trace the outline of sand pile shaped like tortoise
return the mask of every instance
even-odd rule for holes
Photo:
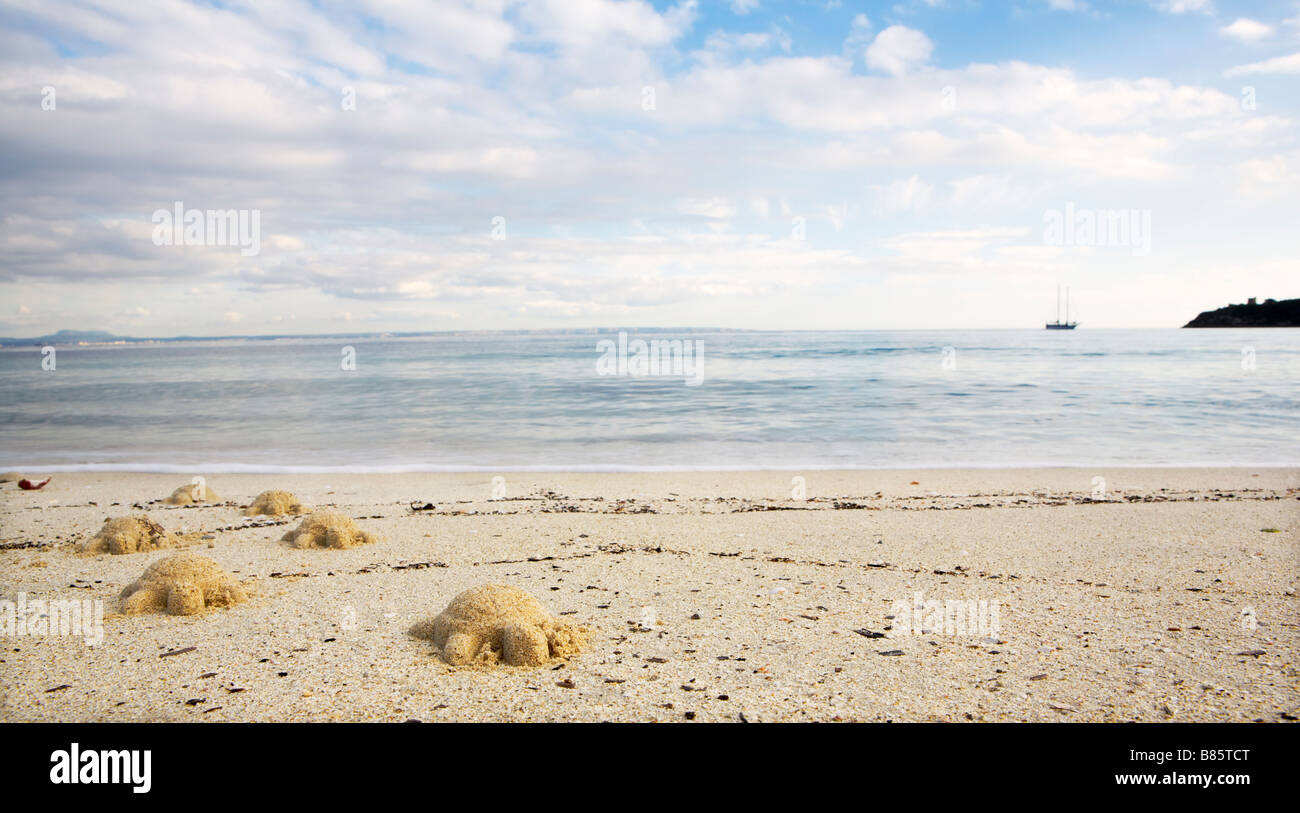
[[[151,551],[174,547],[182,543],[181,539],[169,532],[145,515],[133,515],[107,519],[100,531],[93,537],[80,543],[77,550],[82,553],[108,553],[116,555]]]
[[[589,642],[593,632],[589,627],[564,622],[549,613],[534,596],[514,586],[487,584],[461,592],[435,619],[417,625],[411,632],[417,636],[432,639],[446,661],[453,665],[486,665],[539,666],[554,660],[578,654]]]
[[[227,607],[246,600],[248,596],[237,580],[212,559],[198,554],[185,552],[162,559],[149,566],[139,578],[121,592],[123,613],[134,614],[165,611],[174,615],[193,615],[211,607]]]
[[[346,549],[378,541],[378,537],[370,533],[360,530],[350,516],[336,511],[317,511],[302,520],[298,527],[286,533],[281,540],[296,548],[327,548]]]
[[[309,510],[292,493],[280,490],[269,490],[258,495],[244,511],[244,515],[249,516],[265,515],[276,516],[291,514],[304,514]]]
[[[219,502],[220,499],[212,489],[203,484],[188,484],[177,488],[173,493],[162,501],[167,505],[189,505],[204,502]]]

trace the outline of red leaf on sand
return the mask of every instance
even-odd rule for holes
[[[20,480],[18,484],[19,488],[25,490],[39,490],[49,483],[53,477],[49,477],[41,483],[34,483],[27,479]]]

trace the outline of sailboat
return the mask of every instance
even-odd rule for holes
[[[1066,299],[1065,297],[1066,308],[1065,313],[1066,319],[1065,323],[1061,321],[1061,287],[1058,283],[1057,321],[1046,323],[1045,328],[1048,330],[1072,330],[1076,328],[1078,323],[1069,321],[1069,290],[1067,286],[1066,290]]]

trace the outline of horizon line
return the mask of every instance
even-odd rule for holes
[[[704,326],[591,326],[567,328],[490,328],[419,331],[384,330],[326,333],[270,333],[209,335],[135,336],[121,335],[102,330],[61,330],[31,337],[0,337],[0,346],[21,346],[29,343],[99,345],[246,340],[366,338],[414,338],[465,335],[578,335],[641,331],[658,333],[679,332],[730,333],[830,333],[995,331],[1043,331],[1042,326],[1011,327],[811,328],[739,328]],[[1089,327],[1088,330],[1186,330],[1184,325],[1146,325],[1142,326],[1111,326]],[[102,334],[107,338],[55,338],[65,332],[72,334]],[[1243,327],[1239,329],[1271,329],[1266,327]]]

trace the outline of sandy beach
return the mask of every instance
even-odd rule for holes
[[[161,501],[190,478],[173,474],[63,473],[38,492],[0,484],[0,600],[98,599],[107,615],[98,646],[70,634],[4,637],[0,668],[0,721],[805,721],[1284,721],[1299,718],[1300,472],[1294,469],[1203,468],[641,473],[502,473],[416,474],[210,475],[206,482],[225,502],[173,508]],[[597,633],[583,654],[546,668],[457,668],[444,663],[431,643],[409,633],[462,590],[491,582],[527,589],[560,618],[591,625]],[[110,518],[143,512],[169,532],[193,535],[190,550],[209,556],[242,582],[250,600],[193,616],[117,615],[119,592],[167,552],[82,555],[74,549]],[[269,488],[289,490],[309,506],[340,509],[379,541],[345,550],[297,550],[278,540],[299,518],[244,517],[239,507]],[[937,629],[897,613],[897,607],[933,601],[996,607],[992,628]],[[791,496],[800,476],[807,499]]]

